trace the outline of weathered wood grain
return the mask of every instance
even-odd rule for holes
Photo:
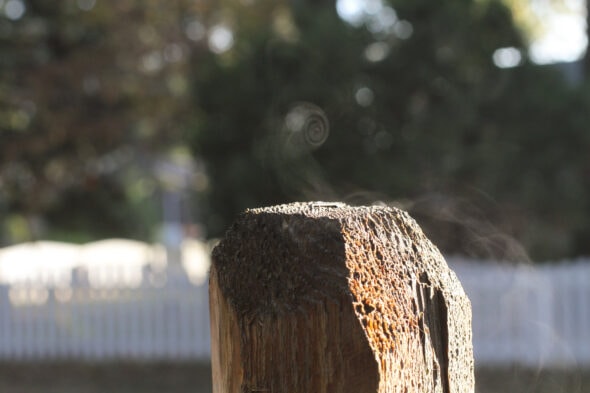
[[[316,202],[284,205],[246,211],[240,216],[214,251],[210,282],[212,361],[214,393],[254,392],[295,393],[369,393],[404,392],[469,393],[474,391],[470,304],[455,274],[449,269],[437,248],[428,240],[414,220],[401,210],[387,207],[353,207],[341,204]]]

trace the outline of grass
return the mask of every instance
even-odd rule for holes
[[[71,363],[0,363],[0,392],[15,393],[144,393],[211,393],[211,369],[208,364],[196,363]],[[476,393],[583,393],[590,392],[590,370],[534,370],[515,367],[500,369],[479,368],[476,373]]]

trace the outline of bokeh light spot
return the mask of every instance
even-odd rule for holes
[[[517,48],[511,47],[497,49],[493,54],[493,61],[496,66],[500,68],[510,68],[518,66],[522,62],[522,57],[521,53]]]
[[[163,65],[163,59],[161,53],[158,51],[152,51],[142,57],[141,62],[141,69],[144,73],[148,74],[152,74],[156,73],[162,69]]]
[[[234,36],[232,30],[228,26],[220,24],[213,27],[210,32],[209,36],[208,43],[210,50],[215,53],[220,54],[230,50],[234,43]]]
[[[388,44],[384,42],[376,42],[369,45],[365,50],[364,55],[367,60],[371,62],[378,62],[384,60],[388,55],[390,51],[390,48]]]
[[[25,4],[20,0],[9,0],[4,7],[4,12],[7,18],[14,21],[20,19],[24,14],[26,10]]]
[[[191,40],[196,42],[201,40],[205,38],[206,34],[206,29],[204,25],[200,21],[196,20],[192,20],[186,25],[185,30],[185,35]]]
[[[336,8],[339,16],[345,21],[353,25],[358,26],[363,22],[364,16],[364,11],[363,2],[358,0],[338,0],[336,3]]]
[[[89,11],[93,9],[96,3],[96,0],[77,0],[77,4],[80,9],[84,11]]]
[[[371,105],[373,103],[374,99],[374,95],[373,91],[369,88],[365,86],[358,88],[355,94],[355,99],[358,105],[362,106],[363,107],[367,107]]]
[[[372,15],[368,18],[367,25],[368,30],[373,34],[388,33],[393,29],[395,25],[398,20],[397,14],[393,8],[386,6],[381,5],[380,11]]]
[[[408,21],[404,20],[400,20],[393,26],[394,33],[398,38],[403,39],[408,39],[412,36],[413,32],[413,25]]]

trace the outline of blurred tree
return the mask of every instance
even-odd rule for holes
[[[350,202],[399,201],[417,217],[444,251],[510,258],[521,256],[501,234],[512,235],[539,259],[589,253],[590,224],[583,218],[589,213],[590,163],[587,157],[590,87],[569,87],[552,69],[541,69],[528,62],[525,40],[505,3],[498,0],[455,0],[439,3],[423,0],[366,0],[364,9],[344,0],[173,0],[98,2],[94,0],[9,0],[0,6],[0,213],[7,217],[4,227],[16,241],[39,233],[64,239],[84,239],[108,236],[149,238],[159,217],[158,192],[176,181],[159,176],[154,162],[174,162],[186,142],[195,158],[203,161],[206,171],[196,164],[190,183],[210,236],[219,236],[235,215],[245,208],[302,199],[343,199]]]
[[[136,186],[142,180],[144,185],[155,181],[151,168],[153,157],[177,142],[182,129],[177,125],[192,112],[187,94],[188,84],[187,74],[189,53],[196,44],[186,35],[186,27],[202,9],[193,1],[156,1],[146,2],[127,0],[111,3],[92,0],[71,0],[56,2],[41,0],[13,0],[0,7],[0,155],[0,211],[12,212],[32,222],[42,216],[48,228],[68,228],[71,233],[82,232],[91,237],[117,236],[148,237],[154,216],[146,199],[155,196],[153,187]],[[33,226],[26,237],[40,235]]]
[[[415,1],[371,2],[371,8],[346,14],[349,24],[337,15],[334,2],[303,0],[288,3],[231,3],[223,10],[243,17],[232,22],[234,44],[222,53],[210,53],[200,58],[199,72],[195,74],[193,90],[202,111],[191,135],[193,149],[207,164],[212,184],[208,196],[207,224],[213,235],[219,235],[237,213],[247,207],[298,199],[350,199],[364,192],[368,199],[408,200],[416,202],[404,205],[423,221],[432,237],[446,251],[504,258],[522,258],[505,239],[514,236],[539,259],[586,252],[574,238],[589,229],[582,212],[588,212],[588,160],[580,153],[589,145],[585,130],[587,97],[569,88],[554,71],[533,66],[526,60],[526,43],[513,21],[509,10],[502,2],[461,0],[446,2]],[[329,137],[321,147],[308,145],[304,150],[294,143],[294,131],[289,131],[293,110],[302,104],[320,106],[330,123]],[[487,194],[477,216],[478,220],[447,216],[457,213],[455,202]],[[507,49],[517,68],[502,68],[499,49]],[[441,223],[441,218],[451,222],[455,229]],[[255,24],[247,15],[258,18]]]

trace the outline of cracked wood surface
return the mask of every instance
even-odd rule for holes
[[[354,207],[339,203],[311,202],[284,205],[248,210],[239,217],[213,252],[210,282],[212,361],[214,393],[254,392],[375,393],[470,393],[474,391],[470,303],[454,273],[449,269],[441,254],[407,213],[391,207]]]

